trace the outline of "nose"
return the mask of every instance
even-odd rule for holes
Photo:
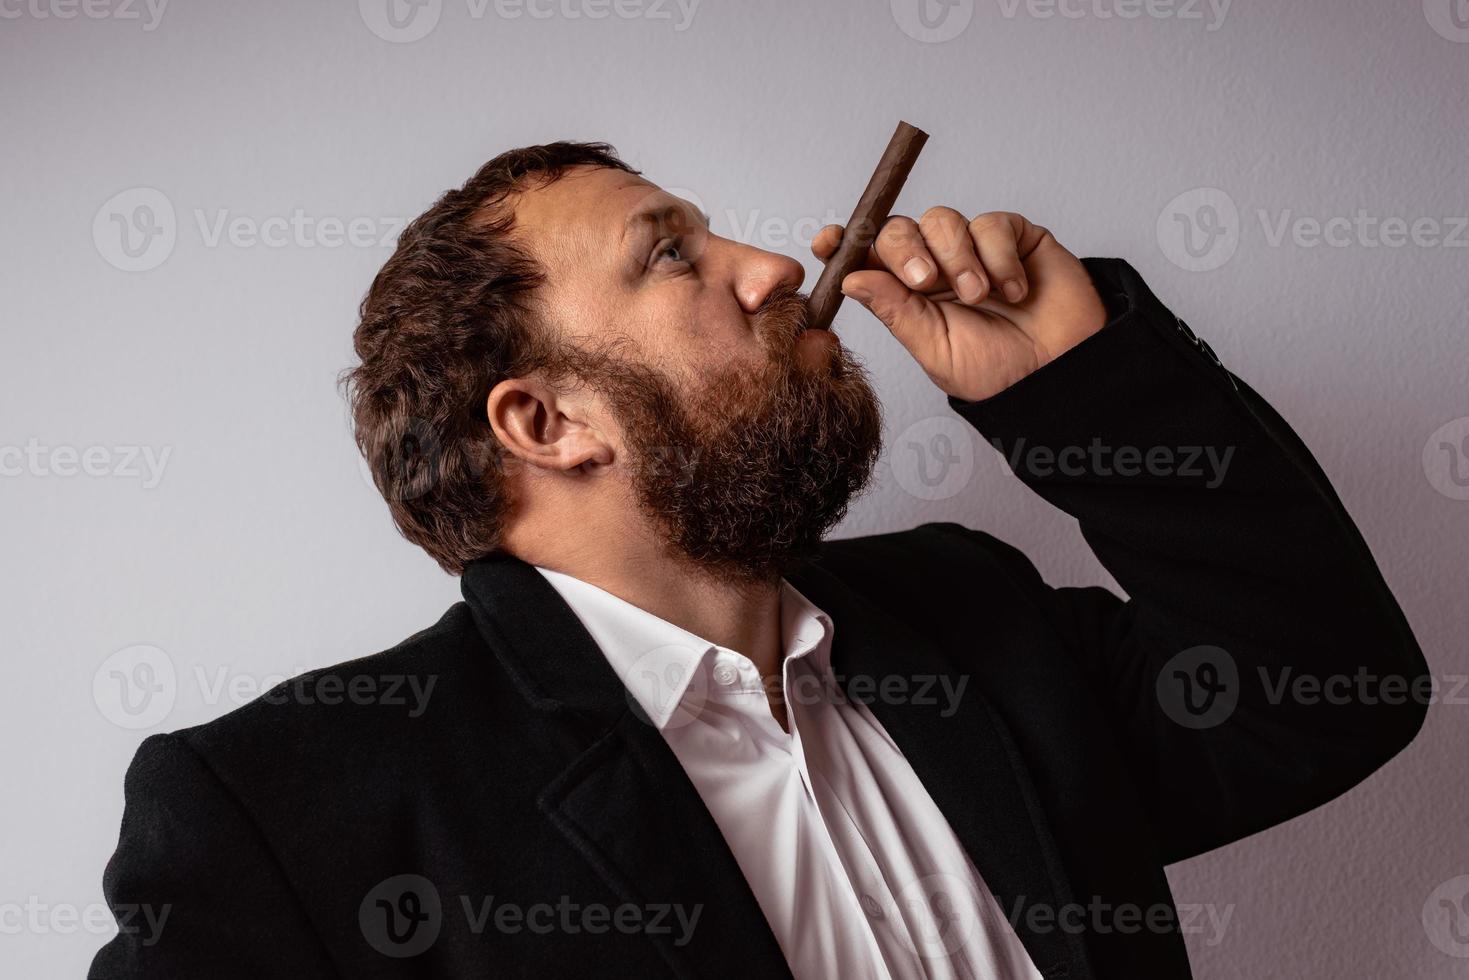
[[[779,285],[786,285],[793,291],[799,289],[804,279],[805,271],[801,263],[793,258],[747,245],[738,245],[739,252],[735,260],[735,292],[742,309],[751,316],[758,311],[769,296]]]

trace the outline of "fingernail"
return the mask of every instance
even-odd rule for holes
[[[911,285],[917,286],[927,278],[931,271],[932,267],[926,260],[918,256],[914,256],[908,260],[904,267],[904,271]]]
[[[1023,294],[1023,289],[1019,280],[1012,279],[1007,281],[1003,284],[1002,289],[1006,299],[1012,303],[1019,302]]]
[[[842,289],[843,294],[861,303],[865,304],[869,302],[871,298],[871,293],[865,289],[853,286],[843,286]]]
[[[982,291],[982,285],[979,276],[971,271],[964,271],[957,276],[956,285],[957,291],[961,299],[968,303],[977,302]]]

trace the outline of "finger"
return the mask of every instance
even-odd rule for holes
[[[947,335],[947,328],[940,307],[924,294],[911,289],[889,271],[864,270],[848,274],[842,282],[842,292],[862,304],[890,329],[896,338],[923,364],[930,364],[934,349],[944,342]]]
[[[936,284],[939,277],[939,270],[936,262],[926,245],[917,222],[907,216],[897,215],[888,219],[877,235],[873,248],[882,264],[911,289],[927,289]]]
[[[989,284],[966,219],[961,213],[950,207],[936,206],[926,211],[919,221],[919,227],[929,251],[937,262],[944,277],[951,286],[961,302],[975,306],[988,295]]]
[[[822,227],[814,237],[811,244],[811,249],[815,257],[824,263],[834,254],[842,238],[844,227],[839,224],[832,224]]]
[[[844,234],[844,225],[833,224],[823,227],[813,238],[811,248],[814,256],[824,264],[829,261],[836,251]],[[887,267],[877,255],[875,249],[869,245],[860,264],[860,269],[866,269],[886,271]]]
[[[1007,302],[1017,303],[1024,299],[1030,287],[1020,256],[1019,245],[1029,223],[1023,216],[1009,212],[989,212],[978,216],[969,223],[969,231],[978,253],[979,258],[990,279]]]

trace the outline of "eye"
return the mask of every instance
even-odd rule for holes
[[[668,240],[660,244],[658,251],[655,254],[655,262],[666,257],[670,257],[672,261],[679,262],[685,261],[682,252],[682,243],[678,240]]]

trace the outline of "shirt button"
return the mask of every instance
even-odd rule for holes
[[[884,914],[882,907],[878,900],[873,896],[869,894],[863,894],[861,897],[861,903],[867,915],[873,919],[882,919]]]
[[[729,686],[735,683],[738,677],[737,671],[732,667],[726,664],[719,664],[714,670],[713,675],[717,683],[723,686]]]

